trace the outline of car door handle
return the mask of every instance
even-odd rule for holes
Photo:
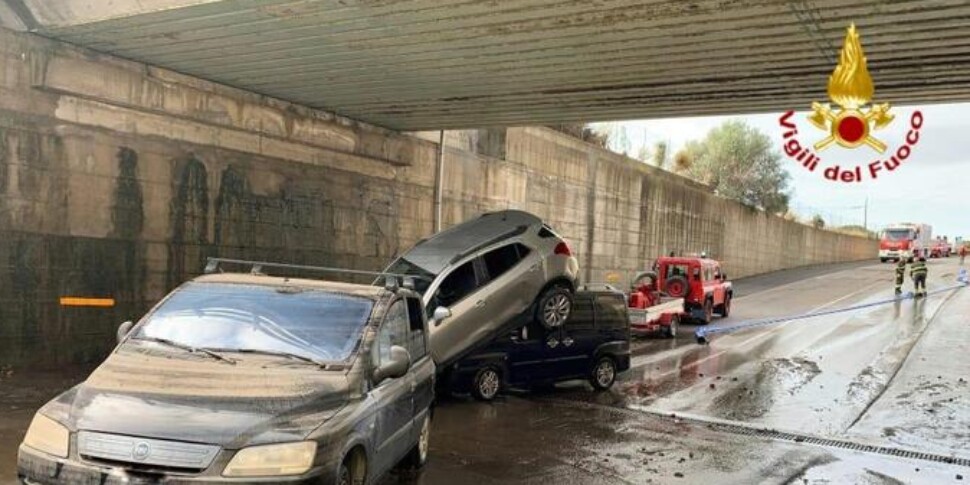
[[[479,300],[475,305],[474,304],[475,308],[482,308],[486,306],[486,300]]]

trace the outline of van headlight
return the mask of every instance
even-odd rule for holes
[[[66,427],[40,413],[36,413],[29,427],[24,439],[23,444],[40,451],[56,456],[64,458],[68,457],[69,441],[70,432]]]
[[[312,467],[316,451],[316,442],[309,441],[291,443],[254,446],[239,450],[231,460],[223,472],[223,476],[235,477],[298,475],[306,472]]]

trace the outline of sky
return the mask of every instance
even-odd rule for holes
[[[932,225],[934,236],[961,236],[970,240],[970,107],[970,103],[899,107],[891,106],[890,111],[896,117],[887,127],[871,132],[872,136],[885,143],[888,148],[883,155],[866,146],[849,149],[834,144],[821,151],[813,150],[821,159],[817,169],[812,172],[785,155],[783,134],[787,131],[778,122],[783,113],[625,121],[620,123],[629,139],[630,155],[636,154],[644,144],[651,149],[658,140],[668,142],[668,153],[674,154],[690,140],[703,138],[709,130],[730,119],[740,119],[768,135],[783,158],[783,166],[791,176],[792,209],[805,219],[819,213],[831,225],[861,225],[867,221],[869,229],[880,229],[893,222],[920,222]],[[886,160],[906,143],[912,114],[918,110],[923,116],[923,123],[919,130],[919,140],[911,149],[910,155],[893,171],[881,170],[873,180],[867,165],[877,160]],[[810,147],[828,135],[807,121],[808,111],[795,113],[790,119],[798,128],[795,137],[803,147]],[[853,168],[861,166],[863,181],[850,183],[829,181],[823,175],[824,170],[834,165]],[[865,209],[868,198],[868,221]]]

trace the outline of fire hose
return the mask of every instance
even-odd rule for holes
[[[768,326],[786,322],[848,312],[902,301],[915,298],[915,294],[911,291],[888,299],[851,306],[801,314],[755,320],[719,327],[698,327],[695,331],[695,337],[698,344],[706,344],[710,335],[733,333],[741,330]],[[970,285],[970,277],[965,269],[961,269],[956,284],[926,292],[925,297],[947,292]]]

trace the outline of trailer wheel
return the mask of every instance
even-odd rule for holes
[[[675,315],[671,318],[669,325],[665,327],[663,327],[662,332],[663,337],[668,338],[675,338],[677,334],[678,329],[680,322],[679,316]]]
[[[882,263],[886,263],[888,259],[889,258],[880,258],[880,262]]]
[[[669,296],[677,298],[685,297],[688,291],[689,285],[686,277],[678,275],[679,276],[672,276],[666,280],[664,290]]]

